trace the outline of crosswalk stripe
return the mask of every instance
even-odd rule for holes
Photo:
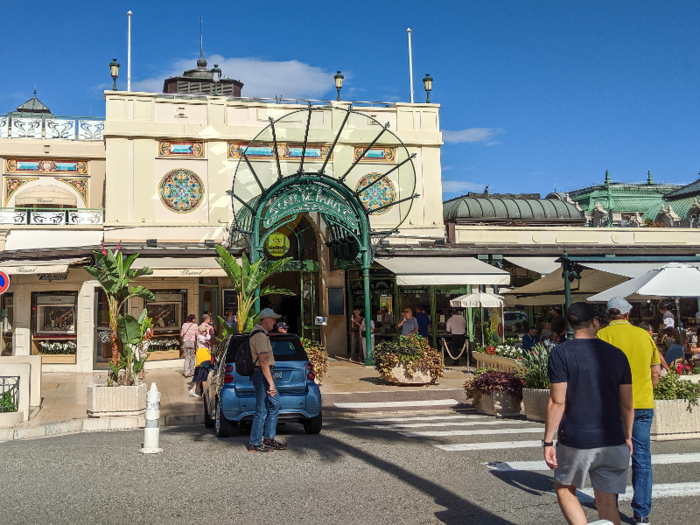
[[[522,448],[541,448],[541,440],[535,441],[517,441],[495,442],[474,443],[458,444],[446,444],[434,445],[435,447],[448,452],[469,451],[494,450],[498,450]]]
[[[395,423],[414,421],[430,421],[453,420],[459,420],[483,418],[490,417],[483,415],[450,415],[448,416],[425,416],[403,417],[381,418],[359,419],[354,419],[353,422],[366,424],[369,423]]]
[[[442,399],[440,400],[427,400],[405,401],[381,402],[366,402],[344,403],[334,403],[337,408],[358,409],[367,408],[365,409],[376,408],[390,408],[411,407],[434,406],[453,406],[459,404],[458,400],[450,399]]]
[[[502,434],[540,433],[544,432],[542,427],[538,428],[527,428],[505,429],[464,430],[434,431],[402,432],[397,432],[406,437],[438,437],[461,436],[483,435]]]
[[[485,464],[491,469],[502,472],[511,471],[546,471],[550,470],[544,461],[515,461],[513,462],[493,462]],[[700,463],[700,453],[691,453],[687,454],[664,454],[652,455],[651,459],[652,465],[669,464]]]
[[[532,422],[526,421],[517,421],[499,420],[497,421],[455,421],[431,423],[415,423],[380,425],[373,425],[374,428],[377,428],[390,430],[398,428],[413,428],[436,427],[459,426],[490,425],[510,425],[527,424]]]
[[[687,497],[700,495],[700,482],[684,482],[680,483],[656,484],[652,485],[652,499],[672,497]],[[588,488],[576,492],[581,503],[590,503],[594,502],[594,492],[592,488]],[[619,501],[631,501],[634,493],[632,486],[627,486],[625,494],[619,495]]]

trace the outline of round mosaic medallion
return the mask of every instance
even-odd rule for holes
[[[159,195],[162,203],[170,210],[176,213],[187,213],[191,212],[201,204],[204,196],[204,186],[201,180],[194,172],[184,169],[177,169],[169,172],[162,179],[159,186]]]
[[[367,210],[379,208],[395,202],[396,198],[396,190],[394,185],[387,177],[363,191],[358,197]],[[374,172],[367,174],[359,180],[354,190],[357,191],[380,178],[384,174]],[[381,211],[376,213],[377,216],[388,212],[393,207],[389,206]]]

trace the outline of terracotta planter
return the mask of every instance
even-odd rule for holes
[[[42,364],[76,364],[76,354],[42,354],[41,357]]]
[[[421,369],[416,369],[411,377],[408,376],[406,369],[404,365],[397,365],[392,370],[393,379],[397,382],[404,384],[426,384],[432,381],[429,371]]]
[[[148,361],[165,360],[180,359],[180,352],[179,348],[174,350],[153,351],[149,354]]]
[[[523,388],[523,405],[526,418],[530,420],[543,422],[546,421],[547,406],[549,398],[550,390],[548,389],[537,389]]]
[[[694,439],[700,438],[700,406],[691,406],[687,400],[655,400],[656,407],[654,411],[654,417],[651,429],[651,440],[659,440]]]
[[[136,416],[144,414],[146,407],[146,400],[147,386],[145,383],[134,386],[118,386],[110,387],[102,385],[89,385],[87,391],[87,413],[89,417]]]
[[[478,352],[474,352],[473,355],[477,362],[477,368],[486,368],[495,369],[501,371],[516,371],[518,368],[517,363],[519,362],[514,359],[506,358],[495,355],[486,354]]]
[[[521,401],[518,399],[506,393],[496,393],[491,395],[486,395],[482,394],[476,404],[477,412],[502,417],[520,416],[521,412]]]

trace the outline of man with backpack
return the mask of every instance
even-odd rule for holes
[[[274,450],[286,450],[286,444],[275,439],[278,414],[281,404],[272,375],[275,364],[273,352],[268,334],[274,327],[276,322],[281,316],[275,313],[272,309],[266,308],[260,312],[260,319],[258,324],[254,326],[249,339],[250,355],[255,367],[251,377],[251,381],[255,389],[256,405],[254,417],[251,428],[249,447],[249,452],[268,452]]]

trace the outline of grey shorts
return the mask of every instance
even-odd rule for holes
[[[625,493],[627,484],[627,475],[630,462],[630,453],[626,444],[615,446],[587,449],[576,449],[557,443],[556,450],[558,467],[554,469],[554,477],[557,482],[563,485],[574,486],[578,489],[585,488],[586,473],[590,475],[592,488],[598,491],[613,494],[620,494]]]

